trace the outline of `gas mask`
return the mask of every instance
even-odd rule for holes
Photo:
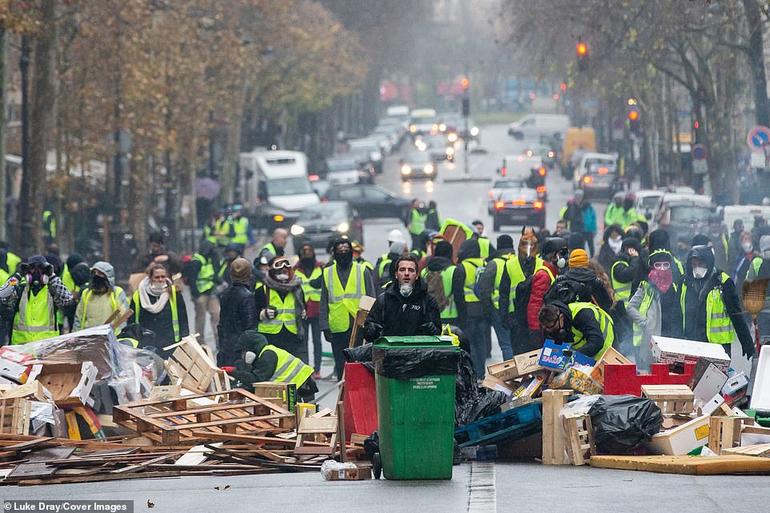
[[[555,256],[557,257],[555,263],[556,267],[561,270],[567,267],[567,261],[564,254],[560,253],[559,253]]]
[[[286,258],[281,258],[274,261],[269,272],[270,276],[277,281],[283,283],[290,281],[292,277],[291,266],[290,262]]]
[[[244,362],[249,365],[250,365],[256,360],[256,356],[257,356],[254,352],[250,351],[248,351],[244,353],[243,358]]]
[[[404,283],[399,286],[399,288],[400,294],[404,297],[409,297],[413,291],[413,284],[411,283]]]

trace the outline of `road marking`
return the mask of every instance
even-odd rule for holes
[[[471,466],[469,492],[468,513],[496,513],[495,462],[472,461]]]

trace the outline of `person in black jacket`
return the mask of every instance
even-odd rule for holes
[[[623,234],[623,230],[621,226],[616,224],[612,224],[605,229],[603,236],[603,243],[599,251],[597,259],[604,269],[609,276],[613,264],[616,261],[621,250]]]
[[[559,284],[565,284],[576,294],[572,302],[592,302],[609,313],[612,308],[613,302],[604,285],[594,270],[589,267],[589,258],[587,253],[583,248],[572,250],[568,262],[568,269],[564,274],[556,277],[555,284],[549,291],[555,291],[560,289]],[[548,303],[548,292],[545,299]]]
[[[364,327],[367,341],[373,341],[382,336],[397,336],[438,335],[441,331],[441,322],[439,309],[435,300],[427,293],[427,289],[418,274],[418,259],[414,254],[400,256],[395,263],[395,279],[382,294],[380,294],[368,315]]]
[[[724,305],[724,310],[730,318],[732,327],[742,347],[743,355],[750,359],[754,354],[755,349],[753,340],[742,312],[741,302],[732,279],[727,276],[722,270],[715,268],[713,251],[708,246],[700,245],[692,248],[687,257],[685,267],[685,276],[679,288],[680,294],[680,304],[684,306],[682,313],[684,321],[683,338],[703,342],[710,342],[708,335],[707,302],[710,292],[715,289],[720,290],[721,301]],[[729,356],[731,353],[731,344],[722,345]],[[716,315],[712,314],[712,323],[716,322]]]
[[[576,341],[572,328],[578,331],[586,342],[577,350],[583,354],[595,359],[599,356],[604,346],[605,338],[600,325],[591,309],[587,308],[580,309],[574,317],[568,305],[557,301],[552,304],[543,306],[538,314],[539,321],[545,337],[553,340],[558,343],[567,343],[574,345]]]
[[[609,275],[616,294],[616,299],[625,303],[632,297],[641,282],[646,279],[647,269],[642,254],[641,242],[634,237],[627,237],[622,241],[621,251],[615,263],[611,268]],[[630,283],[630,291],[622,292],[627,289]]]
[[[229,276],[232,284],[223,293],[220,298],[222,310],[217,328],[218,332],[219,348],[217,360],[219,366],[233,366],[239,356],[238,337],[247,330],[254,330],[257,326],[259,317],[253,293],[250,286],[252,279],[252,266],[245,258],[237,258],[229,265]]]

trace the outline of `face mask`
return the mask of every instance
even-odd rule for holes
[[[284,273],[282,273],[276,275],[276,280],[280,281],[281,282],[287,282],[289,279],[289,275]]]
[[[399,290],[402,296],[407,297],[409,297],[413,291],[413,285],[410,283],[405,283],[400,285]]]
[[[311,267],[315,265],[315,261],[314,257],[310,256],[306,257],[301,258],[301,263],[303,267]]]
[[[256,359],[256,355],[254,352],[248,351],[244,353],[243,359],[246,364],[251,365]]]
[[[527,243],[522,246],[520,251],[523,252],[528,258],[531,254],[532,245],[531,243]]]
[[[168,285],[165,283],[161,283],[151,282],[149,289],[150,293],[151,293],[156,296],[159,296],[164,293]]]
[[[615,254],[617,254],[620,252],[622,245],[622,240],[621,238],[613,239],[615,238],[611,238],[607,240],[610,247]]]
[[[747,253],[751,251],[753,247],[752,243],[750,242],[745,242],[741,244],[741,246],[744,252]]]
[[[556,266],[560,269],[562,269],[566,267],[566,260],[564,257],[560,256],[557,260],[556,262]]]
[[[708,271],[708,269],[704,267],[694,267],[692,270],[693,277],[697,279],[701,279],[705,277]]]
[[[335,259],[341,266],[348,267],[352,262],[353,255],[350,251],[346,253],[339,253],[335,254]]]
[[[665,294],[670,288],[673,282],[673,273],[671,269],[662,270],[658,269],[651,269],[648,275],[650,281],[660,292]]]
[[[92,287],[94,290],[98,290],[103,291],[107,289],[109,284],[107,279],[103,277],[99,276],[93,276],[91,280]]]
[[[768,260],[770,260],[770,250],[764,250],[762,253],[762,258]]]

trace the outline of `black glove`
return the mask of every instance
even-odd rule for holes
[[[436,327],[435,323],[430,322],[426,322],[419,326],[419,330],[420,334],[429,335],[437,335],[440,333],[440,329]]]
[[[366,338],[369,342],[373,342],[379,338],[384,330],[384,326],[378,323],[374,322],[367,322],[365,332]]]
[[[753,343],[752,344],[742,345],[742,355],[748,359],[751,359],[756,353],[755,347]]]
[[[332,338],[332,333],[330,329],[326,329],[321,333],[323,333],[325,340],[331,342]]]
[[[54,268],[52,264],[48,263],[44,267],[43,271],[46,276],[51,277],[54,275]]]

